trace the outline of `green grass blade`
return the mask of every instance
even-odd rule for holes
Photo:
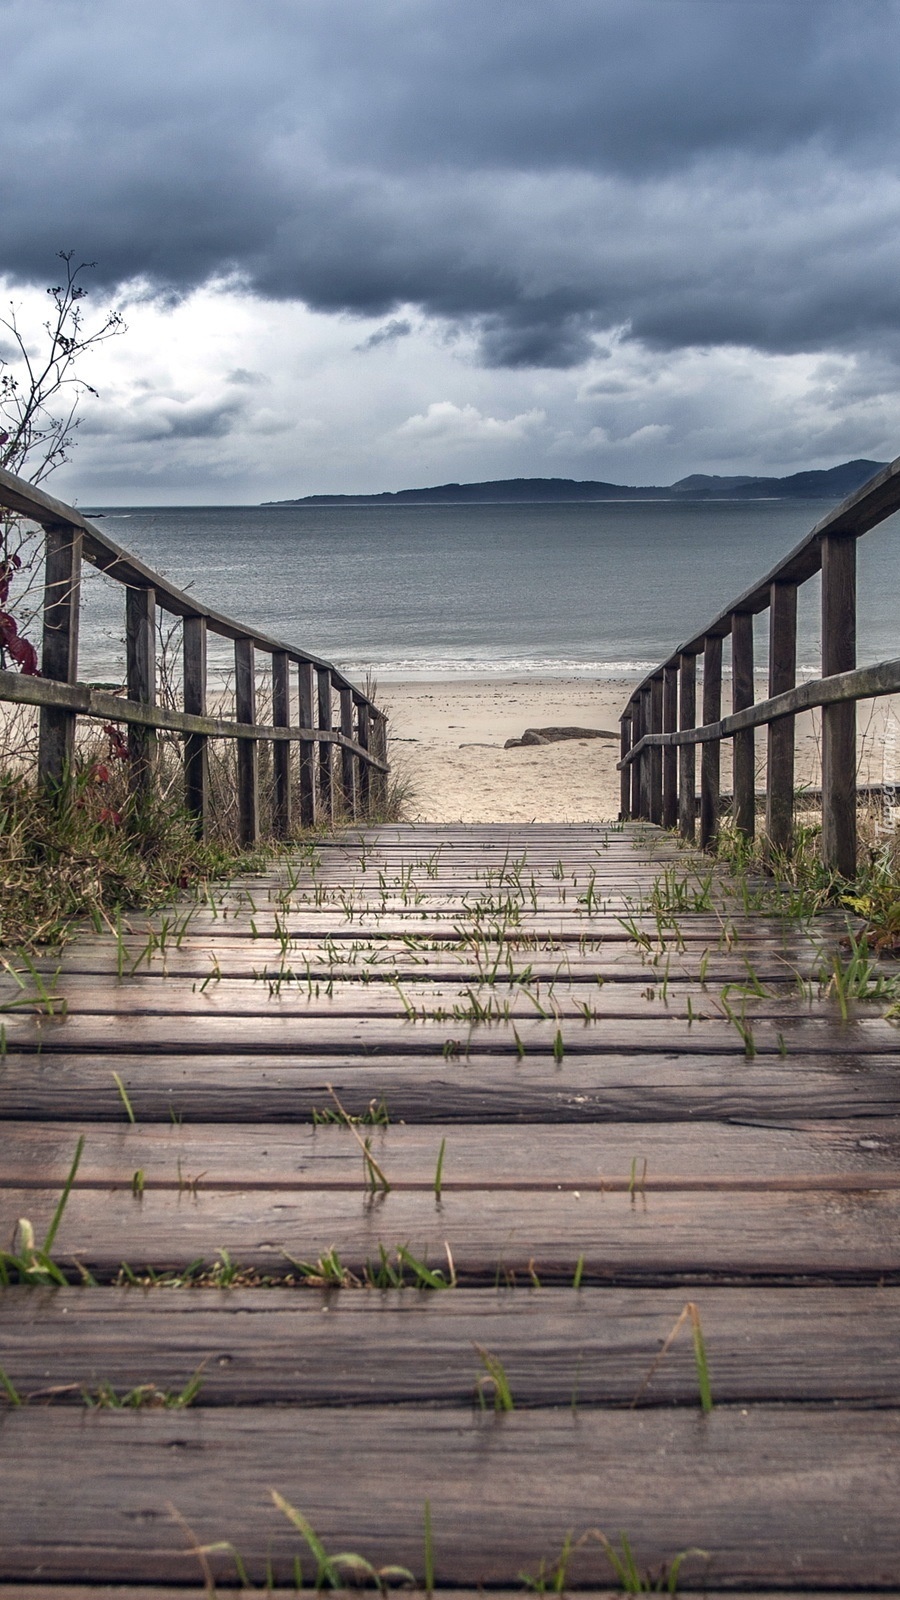
[[[691,1302],[691,1322],[694,1352],[701,1406],[704,1413],[710,1413],[713,1409],[713,1400],[705,1345],[699,1313],[695,1305]]]
[[[23,1403],[22,1399],[14,1385],[2,1367],[0,1367],[0,1385],[6,1393],[10,1403],[14,1407],[21,1407]]]
[[[80,1135],[71,1166],[42,1247],[42,1253],[46,1256],[51,1250],[62,1219],[79,1166],[85,1143],[85,1135]]]
[[[113,1071],[112,1075],[114,1079],[129,1121],[133,1126],[136,1122],[136,1119],[133,1108],[123,1082],[118,1072]]]

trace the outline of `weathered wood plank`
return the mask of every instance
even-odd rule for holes
[[[627,1529],[640,1567],[655,1569],[692,1544],[709,1553],[684,1565],[679,1586],[779,1584],[876,1586],[900,1583],[895,1511],[900,1497],[900,1415],[890,1411],[764,1406],[720,1409],[701,1419],[695,1411],[515,1413],[501,1416],[380,1407],[350,1412],[281,1409],[137,1414],[26,1408],[4,1417],[0,1446],[16,1470],[8,1474],[0,1508],[0,1573],[6,1579],[196,1582],[198,1562],[189,1545],[230,1539],[259,1583],[269,1556],[276,1581],[292,1582],[294,1555],[308,1559],[300,1537],[271,1503],[274,1486],[307,1516],[328,1549],[355,1549],[377,1564],[399,1562],[422,1574],[422,1500],[430,1499],[437,1579],[446,1583],[515,1584],[518,1574],[555,1560],[567,1530]],[[569,1567],[573,1586],[607,1582],[609,1565],[596,1541],[579,1548]],[[232,1560],[213,1557],[218,1575],[235,1574]]]
[[[148,584],[156,588],[160,603],[167,611],[176,616],[205,618],[210,630],[224,637],[236,640],[247,636],[246,625],[237,622],[205,606],[192,595],[179,590],[158,573],[118,545],[86,519],[75,509],[15,475],[0,468],[0,503],[33,518],[47,528],[55,524],[71,538],[73,530],[81,530],[85,558],[124,585],[142,587]],[[256,643],[268,651],[286,650],[291,659],[298,662],[311,661],[317,665],[329,666],[339,684],[348,682],[338,670],[305,651],[293,648],[260,632],[252,635]],[[354,692],[362,698],[362,692],[354,686]],[[374,712],[379,708],[370,703]]]
[[[325,825],[334,820],[335,812],[334,794],[335,778],[331,745],[326,742],[319,742],[319,796]],[[330,670],[318,669],[316,673],[317,687],[317,726],[322,730],[331,730],[333,713],[332,700],[332,687],[333,679]]]
[[[148,587],[129,587],[126,591],[125,639],[126,647],[126,687],[128,700],[147,706],[154,706],[157,698],[156,634],[156,588]],[[149,797],[153,784],[156,748],[156,731],[151,727],[128,723],[128,747],[130,766],[130,785],[132,793],[141,804]]]
[[[237,785],[239,838],[242,845],[252,847],[257,844],[259,832],[258,801],[258,750],[255,741],[239,740],[237,747]],[[234,650],[235,672],[235,714],[238,721],[247,724],[256,723],[255,647],[252,638],[244,637],[235,641]]]
[[[898,1105],[898,1061],[892,1058],[862,1064],[858,1055],[743,1059],[670,1053],[565,1058],[559,1066],[546,1056],[510,1060],[465,1052],[464,1042],[456,1056],[391,1058],[321,1057],[305,1062],[246,1055],[16,1055],[10,1051],[0,1065],[0,1104],[4,1119],[33,1121],[37,1117],[123,1122],[125,1113],[112,1071],[120,1074],[139,1120],[171,1124],[173,1117],[196,1122],[305,1122],[331,1102],[327,1086],[330,1082],[353,1115],[364,1112],[372,1099],[385,1099],[392,1119],[418,1122],[563,1123],[736,1119],[779,1123],[786,1119],[896,1117]]]
[[[273,742],[272,752],[274,788],[272,822],[275,838],[284,839],[290,837],[292,822],[291,751],[289,742]],[[276,726],[289,727],[291,722],[290,697],[289,657],[286,652],[280,651],[272,655],[272,697],[273,721]]]
[[[135,1588],[116,1585],[22,1583],[10,1585],[0,1583],[0,1600],[135,1600]],[[189,1585],[167,1586],[142,1584],[139,1591],[140,1600],[206,1600],[209,1588],[194,1588]],[[815,1590],[803,1589],[804,1600],[858,1600],[859,1590]],[[796,1591],[767,1589],[763,1591],[741,1589],[743,1600],[796,1600]],[[484,1589],[441,1588],[441,1600],[481,1600]],[[579,1589],[580,1600],[618,1600],[622,1590]],[[271,1587],[267,1582],[266,1594],[274,1600],[296,1600],[296,1588]],[[493,1600],[521,1600],[522,1586],[515,1589],[491,1588]],[[339,1588],[328,1592],[336,1600],[356,1600],[359,1590]],[[726,1592],[704,1588],[705,1600],[730,1600],[733,1591]],[[879,1588],[880,1600],[900,1600],[900,1591]]]
[[[207,640],[205,619],[201,617],[189,617],[184,619],[183,630],[184,709],[186,713],[205,716],[207,708]],[[207,739],[203,734],[188,734],[185,740],[184,751],[185,783],[185,807],[195,817],[198,831],[202,835],[208,823],[209,792]]]
[[[48,522],[45,527],[45,575],[41,669],[42,679],[69,686],[77,679],[82,547],[82,535],[64,523]],[[71,710],[49,704],[41,707],[38,752],[38,775],[42,787],[51,791],[58,789],[70,767],[74,751],[75,717]]]
[[[250,1027],[236,1030],[234,1017],[194,1015],[187,1030],[182,1017],[131,1014],[127,1031],[115,1015],[30,1016],[19,1011],[7,1015],[5,1023],[7,1050],[54,1055],[93,1051],[112,1057],[134,1053],[198,1055],[233,1051],[256,1056],[326,1057],[356,1052],[366,1055],[461,1055],[465,1052],[514,1057],[537,1053],[566,1059],[605,1052],[616,1054],[714,1054],[734,1062],[768,1056],[883,1057],[900,1066],[900,1045],[896,1026],[882,1017],[852,1017],[845,1023],[824,1014],[752,1018],[740,1021],[740,1005],[733,1010],[740,1023],[709,1015],[693,1022],[673,1015],[658,1018],[614,1017],[596,1023],[574,1019],[564,1032],[561,1018],[523,1015],[510,1022],[426,1021],[363,1016],[254,1016]],[[745,1042],[746,1029],[752,1036],[752,1046]]]
[[[373,1018],[405,1022],[413,1011],[420,1021],[472,1022],[483,1009],[494,1019],[534,1020],[539,1007],[555,1018],[600,1024],[611,1020],[692,1019],[695,1026],[727,1016],[727,1008],[754,1025],[758,1018],[794,1023],[810,1017],[840,1019],[840,1011],[834,998],[796,995],[796,982],[775,981],[767,995],[748,992],[747,981],[718,989],[687,979],[660,977],[645,969],[645,983],[569,977],[563,966],[545,983],[528,976],[523,982],[484,982],[462,970],[453,983],[411,977],[402,985],[364,967],[344,979],[333,979],[311,968],[308,973],[288,966],[252,980],[221,979],[211,959],[202,978],[136,976],[121,980],[109,975],[60,976],[46,992],[67,1005],[67,1019],[106,1016],[142,1017],[163,1016],[266,1018]],[[14,1003],[25,1012],[28,994],[7,974],[0,981],[0,1003]],[[861,1019],[882,1020],[886,1001],[854,1002],[853,1015]],[[46,998],[33,991],[35,1011],[46,1007]],[[900,1039],[893,1033],[894,1047],[900,1050]]]
[[[138,1196],[76,1188],[71,1194],[54,1248],[57,1259],[75,1258],[104,1281],[115,1277],[124,1260],[134,1269],[181,1270],[199,1257],[211,1263],[223,1249],[241,1266],[284,1277],[295,1261],[315,1262],[323,1253],[336,1248],[345,1267],[361,1276],[383,1247],[391,1254],[400,1246],[446,1271],[448,1247],[461,1283],[493,1283],[513,1273],[527,1281],[533,1272],[547,1284],[571,1284],[581,1258],[585,1283],[656,1284],[785,1282],[850,1283],[900,1282],[900,1195],[895,1191],[758,1193],[718,1191],[642,1193],[562,1190],[557,1192],[447,1191],[438,1202],[432,1193],[393,1190],[373,1197],[361,1165],[358,1192],[332,1192],[325,1212],[316,1191],[175,1194],[157,1189]],[[21,1216],[29,1216],[39,1238],[49,1225],[57,1197],[48,1191],[4,1189],[0,1191],[0,1236],[11,1237]]]
[[[701,745],[700,819],[699,842],[704,849],[713,845],[718,832],[720,776],[720,745],[718,741],[711,741]],[[703,659],[703,723],[708,724],[717,722],[721,715],[722,667],[722,638],[713,633],[705,637]]]
[[[197,1291],[80,1288],[7,1291],[1,1300],[0,1363],[23,1400],[83,1404],[82,1389],[108,1384],[119,1394],[144,1383],[179,1392],[193,1373],[203,1370],[198,1406],[285,1404],[324,1405],[471,1404],[482,1368],[478,1346],[500,1357],[517,1407],[629,1404],[638,1396],[642,1405],[698,1404],[697,1375],[690,1337],[679,1338],[642,1389],[664,1342],[684,1308],[684,1290],[597,1289],[525,1291],[458,1289],[446,1296],[398,1289],[376,1293],[280,1290]],[[830,1401],[895,1407],[900,1399],[900,1290],[881,1287],[843,1290],[725,1289],[705,1286],[696,1292],[716,1405]]]
[[[169,978],[205,982],[215,961],[218,982],[260,982],[280,976],[284,984],[307,981],[308,972],[320,978],[327,973],[336,983],[368,973],[372,981],[457,982],[472,971],[471,949],[452,940],[404,940],[357,934],[355,939],[335,936],[329,950],[316,940],[293,941],[267,949],[265,941],[209,940],[187,936],[159,951],[138,936],[123,937],[123,974],[165,983]],[[744,955],[704,947],[666,954],[654,963],[628,940],[586,939],[583,951],[576,940],[521,950],[512,942],[506,954],[494,941],[487,944],[483,965],[489,976],[498,955],[497,978],[529,968],[535,982],[548,983],[565,975],[567,984],[596,986],[598,980],[645,985],[666,981],[672,985],[697,981],[701,959],[709,990],[719,991],[724,984],[747,985],[749,964],[762,984],[782,984],[786,977],[818,978],[824,959],[823,947],[812,940],[795,944],[789,954],[758,947]],[[81,936],[61,951],[32,959],[37,970],[47,976],[110,975],[110,950],[107,941]],[[18,969],[26,982],[29,970],[20,964]]]
[[[856,802],[856,707],[853,702],[823,707],[821,728],[822,748],[822,851],[824,863],[849,879],[855,874],[857,853]],[[854,670],[856,663],[856,553],[855,540],[828,534],[821,543],[822,575],[822,676]]]
[[[755,734],[751,728],[735,736],[733,743],[733,819],[735,828],[748,838],[753,838],[755,829]],[[734,612],[731,619],[732,659],[732,709],[737,712],[754,703],[754,640],[752,615],[747,612]]]
[[[773,851],[786,851],[790,849],[793,836],[794,776],[794,717],[785,717],[769,725],[767,732],[766,836]],[[770,600],[769,659],[769,695],[773,697],[793,689],[796,676],[797,630],[797,584],[779,582],[772,585]]]
[[[440,1123],[363,1127],[376,1157],[396,1184],[433,1185],[439,1151],[444,1143],[443,1184],[449,1188],[470,1184],[628,1188],[638,1182],[642,1190],[713,1186],[789,1188],[793,1185],[900,1185],[900,1115],[893,1118],[830,1122],[800,1121],[773,1126],[701,1122],[583,1124],[574,1135],[571,1126]],[[141,1169],[148,1187],[162,1184],[176,1189],[188,1183],[204,1188],[304,1184],[322,1187],[358,1185],[361,1161],[358,1143],[344,1127],[297,1124],[287,1127],[251,1123],[195,1125],[60,1122],[0,1123],[0,1186],[62,1189],[80,1132],[87,1135],[76,1184],[130,1189],[134,1172]],[[321,1111],[335,1104],[325,1092]]]

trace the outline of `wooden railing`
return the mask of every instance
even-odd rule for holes
[[[209,609],[114,543],[74,509],[0,469],[0,507],[42,525],[45,537],[43,628],[40,677],[0,669],[0,700],[40,707],[38,767],[41,784],[58,790],[72,766],[77,717],[127,724],[131,790],[139,798],[152,784],[157,730],[183,736],[185,804],[202,832],[209,821],[210,795],[207,745],[209,739],[236,740],[239,833],[242,844],[253,845],[259,836],[259,741],[271,741],[274,779],[273,832],[286,838],[292,830],[291,750],[299,745],[299,823],[306,828],[333,821],[337,808],[353,819],[380,810],[386,798],[387,730],[385,713],[330,663]],[[124,695],[97,689],[78,681],[78,632],[82,561],[89,562],[125,589],[126,682]],[[161,706],[157,700],[157,607],[183,620],[182,710]],[[211,633],[234,641],[234,720],[207,715],[207,635]],[[271,656],[272,724],[257,722],[256,651]],[[298,724],[291,723],[291,666],[297,667]]]
[[[768,728],[765,835],[773,848],[788,852],[792,847],[794,804],[794,719],[799,712],[822,707],[822,854],[826,864],[849,878],[856,869],[856,702],[900,691],[900,658],[863,669],[856,669],[856,540],[900,507],[900,457],[824,518],[777,567],[720,613],[703,632],[684,643],[636,687],[621,717],[621,817],[640,818],[678,829],[685,838],[694,839],[696,808],[696,746],[700,745],[699,843],[705,848],[714,844],[719,822],[721,741],[733,739],[733,819],[737,830],[751,838],[755,831],[755,728]],[[821,571],[821,678],[797,686],[797,589]],[[754,703],[753,617],[769,609],[768,699]],[[732,713],[722,717],[722,644],[731,635]],[[697,726],[697,658],[703,656],[701,721]]]

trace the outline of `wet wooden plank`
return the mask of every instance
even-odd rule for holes
[[[762,1056],[677,1054],[565,1056],[557,1065],[548,1054],[515,1058],[466,1053],[464,1039],[455,1055],[382,1058],[339,1055],[306,1059],[235,1055],[17,1055],[10,1052],[0,1062],[0,1106],[4,1120],[69,1119],[126,1122],[126,1113],[112,1072],[121,1076],[139,1122],[310,1122],[314,1113],[332,1105],[329,1083],[353,1115],[363,1114],[373,1099],[385,1101],[392,1120],[425,1123],[590,1123],[748,1120],[769,1123],[800,1118],[894,1118],[898,1113],[898,1061],[894,1058],[861,1059],[851,1052],[843,1056]]]
[[[55,1243],[56,1257],[78,1260],[104,1281],[116,1276],[124,1259],[134,1269],[181,1270],[198,1258],[211,1263],[222,1249],[244,1267],[282,1277],[296,1261],[315,1262],[322,1253],[336,1248],[344,1265],[357,1275],[400,1247],[448,1272],[448,1247],[462,1283],[501,1283],[510,1272],[551,1284],[572,1284],[580,1258],[585,1282],[652,1284],[794,1281],[856,1283],[900,1280],[900,1195],[896,1190],[764,1192],[705,1191],[636,1193],[562,1189],[554,1192],[446,1191],[438,1202],[431,1192],[398,1190],[373,1195],[361,1166],[357,1191],[332,1191],[325,1209],[317,1191],[148,1191],[142,1195],[74,1189]],[[5,1189],[0,1190],[0,1237],[13,1237],[19,1217],[29,1216],[39,1239],[50,1223],[57,1195],[49,1191]]]
[[[636,1175],[643,1188],[720,1186],[741,1187],[900,1183],[900,1117],[848,1122],[805,1122],[777,1127],[682,1122],[593,1124],[571,1126],[434,1123],[427,1126],[362,1127],[377,1160],[391,1171],[393,1183],[433,1186],[439,1151],[444,1144],[443,1185],[594,1186],[633,1187]],[[358,1183],[361,1159],[358,1145],[348,1130],[328,1125],[192,1124],[25,1123],[0,1123],[0,1186],[60,1189],[68,1174],[79,1135],[84,1131],[86,1142],[76,1179],[78,1186],[131,1187],[134,1171],[141,1170],[148,1186],[199,1183],[202,1188],[305,1184],[325,1188]]]
[[[477,1401],[476,1383],[486,1370],[477,1351],[485,1348],[502,1361],[516,1407],[622,1405],[698,1405],[697,1377],[690,1337],[684,1331],[646,1381],[685,1304],[685,1290],[597,1289],[523,1291],[459,1288],[447,1296],[399,1290],[378,1293],[269,1290],[77,1289],[7,1291],[0,1302],[0,1364],[24,1401],[83,1405],[82,1391],[109,1385],[120,1394],[145,1383],[179,1393],[195,1371],[203,1378],[196,1406],[284,1404],[362,1406],[406,1403],[467,1406]],[[845,1288],[839,1293],[815,1289],[726,1289],[704,1286],[696,1291],[715,1404],[812,1403],[835,1401],[893,1407],[900,1403],[900,1288]]]
[[[443,1055],[448,1048],[504,1057],[538,1053],[569,1058],[606,1052],[617,1054],[713,1054],[731,1060],[767,1057],[880,1057],[900,1066],[900,1034],[896,1024],[880,1016],[853,1015],[844,1023],[834,1008],[822,1006],[811,1016],[800,1011],[773,1019],[747,1017],[749,1044],[743,1021],[707,1015],[692,1020],[675,1016],[610,1018],[595,1022],[577,1018],[517,1016],[515,1021],[472,1022],[450,1018],[444,1021],[352,1015],[347,1017],[255,1015],[245,1022],[230,1016],[129,1015],[127,1029],[118,1016],[83,1014],[44,1016],[15,1011],[4,1018],[6,1050],[54,1055],[96,1051],[110,1058],[141,1051],[147,1057],[178,1052],[197,1056],[234,1051],[261,1056],[302,1058],[359,1055]],[[740,1020],[740,1003],[732,1009]]]
[[[168,976],[162,981],[137,975],[120,981],[113,975],[60,977],[52,984],[22,988],[7,976],[0,986],[0,1004],[12,1001],[20,1014],[44,1011],[47,993],[65,1004],[67,1025],[75,1017],[181,1017],[192,1020],[227,1017],[254,1019],[372,1018],[406,1025],[413,1013],[417,1021],[470,1022],[483,1013],[493,1020],[532,1024],[541,1010],[555,1019],[602,1024],[611,1020],[721,1022],[729,1011],[746,1020],[776,1019],[793,1027],[807,1018],[842,1020],[836,1000],[819,996],[820,985],[804,984],[800,995],[797,980],[782,977],[760,996],[745,970],[742,983],[718,987],[647,972],[643,984],[570,977],[563,968],[545,982],[526,974],[523,982],[480,982],[477,972],[460,973],[454,983],[386,980],[364,968],[354,977],[336,980],[310,968],[308,974],[291,968],[252,980],[222,980],[211,963],[201,980]],[[851,1002],[854,1020],[882,1021],[887,1001]],[[887,1036],[900,1049],[900,1036],[894,1028]]]
[[[281,979],[284,985],[331,977],[337,982],[361,978],[366,972],[372,981],[459,983],[462,978],[478,976],[471,952],[452,943],[382,941],[342,940],[332,956],[318,943],[291,944],[283,950],[273,941],[271,945],[184,940],[178,947],[149,953],[144,942],[131,941],[125,948],[122,979],[138,977],[162,984],[173,978],[195,983],[262,982]],[[745,957],[702,948],[682,954],[669,952],[655,964],[625,941],[601,940],[581,950],[577,941],[549,948],[519,950],[513,942],[497,965],[498,976],[509,970],[509,960],[518,973],[529,967],[536,982],[547,983],[565,977],[569,983],[596,985],[598,977],[618,984],[697,983],[701,959],[708,989],[749,983],[749,967],[762,984],[782,984],[798,978],[818,980],[824,955],[818,945],[795,946],[789,953],[762,948]],[[80,940],[58,955],[41,957],[33,964],[47,980],[56,974],[68,983],[70,976],[112,976],[109,945]],[[482,969],[490,974],[497,956],[497,946],[487,946]],[[20,974],[27,984],[29,975],[24,967]],[[4,979],[4,993],[11,992],[8,979]]]
[[[135,1600],[135,1588],[111,1584],[46,1584],[34,1583],[0,1584],[0,1600]],[[141,1584],[139,1600],[207,1600],[208,1588],[194,1588],[189,1585],[167,1586]],[[859,1590],[805,1590],[803,1600],[858,1600]],[[753,1591],[742,1589],[743,1600],[796,1600],[796,1591],[780,1590]],[[441,1600],[481,1600],[483,1589],[441,1588]],[[579,1589],[580,1600],[618,1600],[622,1590]],[[267,1586],[266,1594],[274,1600],[296,1600],[297,1589]],[[493,1600],[521,1600],[522,1585],[515,1589],[492,1588]],[[328,1591],[334,1600],[358,1600],[358,1589],[340,1589]],[[705,1588],[706,1600],[729,1600],[730,1593]],[[879,1589],[880,1600],[900,1600],[900,1591]]]
[[[0,1448],[10,1465],[0,1506],[0,1576],[6,1579],[197,1582],[197,1559],[172,1506],[202,1544],[228,1538],[240,1551],[255,1582],[262,1581],[268,1555],[276,1582],[292,1583],[294,1556],[306,1554],[296,1532],[271,1504],[275,1487],[308,1517],[328,1549],[356,1549],[377,1564],[400,1562],[421,1575],[423,1500],[431,1501],[436,1578],[446,1584],[515,1585],[520,1574],[556,1558],[567,1530],[627,1529],[641,1569],[655,1569],[692,1544],[709,1553],[686,1564],[680,1584],[783,1585],[786,1571],[797,1586],[896,1586],[900,1580],[895,1511],[900,1497],[900,1415],[894,1411],[759,1406],[718,1409],[705,1419],[696,1411],[477,1414],[401,1407],[336,1412],[278,1408],[136,1414],[26,1408],[3,1417]],[[598,1544],[588,1541],[570,1563],[572,1585],[597,1587],[608,1580],[608,1565]],[[233,1563],[215,1557],[218,1574],[234,1573]]]

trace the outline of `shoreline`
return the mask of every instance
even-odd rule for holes
[[[503,677],[384,680],[377,697],[389,714],[389,758],[399,779],[411,788],[406,810],[410,821],[515,822],[541,821],[578,822],[615,819],[619,812],[618,718],[644,672],[609,679],[571,675],[564,677]],[[900,695],[857,704],[859,784],[895,783],[900,779]],[[821,778],[819,714],[813,711],[796,717],[796,785],[818,787]],[[575,740],[505,750],[505,740],[521,737],[525,729],[569,725],[613,731],[616,738]],[[761,729],[756,740],[757,788],[764,787],[766,739]],[[731,785],[731,747],[723,742],[721,770],[723,792]],[[723,707],[730,705],[730,678],[724,675]],[[758,698],[764,698],[765,675],[758,678]]]

